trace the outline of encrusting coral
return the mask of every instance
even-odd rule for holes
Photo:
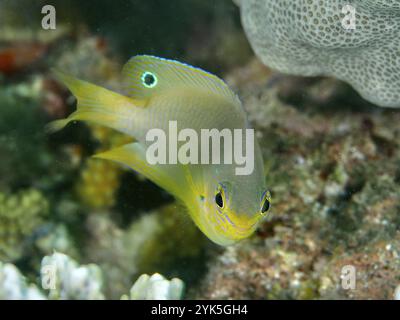
[[[41,193],[34,189],[30,189],[14,194],[8,194],[0,193],[0,260],[5,261],[12,261],[21,257],[27,237],[31,237],[33,233],[44,221],[48,214],[49,206],[47,201]]]
[[[350,1],[341,0],[327,1],[311,0],[307,1],[287,0],[278,1],[272,0],[244,0],[236,1],[240,7],[243,26],[254,50],[264,63],[272,68],[285,73],[306,76],[326,75],[335,77],[349,83],[366,99],[380,106],[393,107],[400,107],[400,57],[399,53],[400,43],[399,35],[400,29],[400,4],[396,1],[387,0],[377,1],[354,0]],[[350,19],[354,19],[354,28],[346,27]]]

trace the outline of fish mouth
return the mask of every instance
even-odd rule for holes
[[[239,242],[251,236],[257,228],[260,221],[262,220],[260,215],[256,214],[250,216],[249,214],[237,214],[233,212],[224,213],[215,211],[211,208],[197,207],[194,205],[187,205],[187,208],[194,208],[193,210],[189,210],[188,212],[194,222],[201,231],[213,242],[222,246],[228,246]]]
[[[220,215],[222,214],[217,213],[212,220],[208,219],[197,224],[202,231],[210,240],[219,245],[224,246],[232,245],[241,241],[247,238],[253,234],[257,227],[259,219],[252,219],[248,221],[235,221],[226,214]]]
[[[202,230],[207,237],[213,242],[221,246],[228,246],[233,245],[237,243],[246,238],[247,237],[240,238],[236,238],[228,237],[223,234],[220,233],[215,230],[211,229],[214,231],[206,230],[208,231]]]
[[[251,233],[255,230],[258,223],[259,219],[249,219],[249,221],[244,223],[242,221],[238,221],[234,222],[227,214],[224,214],[224,217],[231,227],[235,228],[238,234],[245,234],[249,233],[249,230]]]

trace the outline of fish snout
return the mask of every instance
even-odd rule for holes
[[[224,214],[218,218],[210,224],[214,226],[213,231],[208,235],[210,239],[219,244],[224,245],[230,245],[240,241],[252,235],[257,228],[258,225],[261,218],[257,216],[253,217],[248,217],[248,215],[228,214]]]

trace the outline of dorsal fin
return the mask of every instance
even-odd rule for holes
[[[123,71],[126,93],[130,96],[136,99],[149,99],[154,95],[161,94],[167,90],[174,89],[182,90],[189,88],[196,90],[200,90],[207,94],[219,96],[239,106],[240,102],[237,96],[228,86],[225,82],[216,76],[203,70],[174,60],[170,60],[147,55],[138,55],[130,59],[124,66]]]

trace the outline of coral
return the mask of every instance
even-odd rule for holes
[[[67,299],[90,300],[95,300],[104,299],[104,295],[101,291],[103,284],[102,273],[99,267],[93,264],[79,266],[78,263],[66,255],[59,253],[54,253],[53,255],[44,257],[41,264],[41,275],[42,283],[45,287],[45,289],[49,289],[49,299]]]
[[[7,263],[5,264],[0,261],[0,300],[42,300],[46,298],[35,285],[27,285],[25,278],[21,274],[17,268],[12,264]]]
[[[181,298],[183,294],[184,284],[181,279],[175,278],[169,280],[165,279],[162,275],[156,273],[151,276],[144,274],[139,277],[130,290],[129,296],[125,295],[120,299],[141,300],[177,300]]]
[[[81,172],[81,175],[76,187],[76,191],[79,198],[84,205],[90,208],[97,209],[105,209],[111,207],[115,204],[115,193],[119,186],[119,181],[121,169],[117,164],[111,162],[98,159],[88,159],[85,164]]]
[[[91,79],[95,82],[98,82],[100,78],[109,87],[113,87],[116,91],[120,86],[117,75],[120,73],[120,66],[106,55],[107,51],[102,39],[98,37],[91,37],[82,41],[78,41],[77,45],[68,51],[64,52],[57,60],[56,65],[61,70],[68,70],[68,72],[82,78]],[[90,209],[94,209],[98,210],[110,208],[115,204],[115,196],[120,184],[120,177],[123,170],[120,166],[112,162],[91,158],[86,160],[81,170],[80,175],[75,187],[76,193],[82,204]],[[126,136],[116,131],[97,125],[89,125],[90,132],[96,147],[91,153],[99,153],[119,146],[126,143],[131,142],[132,138]]]
[[[44,56],[46,52],[47,46],[45,45],[34,43],[23,43],[25,44],[11,45],[0,50],[0,73],[7,74],[13,74],[28,67],[35,63],[38,63]]]
[[[397,286],[394,293],[394,300],[400,300],[400,286]]]
[[[88,159],[85,164],[81,172],[76,188],[77,194],[83,204],[93,209],[105,209],[111,207],[115,204],[115,196],[120,184],[120,179],[123,168],[119,165],[115,163],[98,159]],[[117,147],[129,142],[133,139],[127,136],[110,129],[95,125],[91,125],[90,128],[94,138],[100,143],[99,147],[94,151],[97,153]]]
[[[177,275],[185,281],[190,282],[202,269],[203,265],[204,247],[206,239],[184,213],[181,207],[174,205],[170,205],[155,211],[146,213],[133,222],[124,230],[116,226],[108,215],[92,215],[87,221],[87,229],[91,239],[87,246],[85,253],[88,259],[98,264],[104,271],[106,283],[113,285],[105,288],[107,295],[116,298],[126,291],[130,284],[132,279],[143,273],[154,273],[159,272],[169,276]],[[192,268],[186,268],[184,264],[191,264]],[[176,228],[180,229],[177,233]]]
[[[109,128],[97,125],[90,125],[92,135],[100,144],[97,150],[99,152],[105,151],[114,148],[121,146],[130,142],[132,142],[132,138],[116,131]]]
[[[44,223],[44,219],[48,216],[48,202],[40,192],[34,189],[30,189],[12,195],[0,193],[0,259],[4,261],[12,261],[19,258],[23,254],[24,246],[26,245],[25,240],[32,235],[35,230]]]
[[[37,79],[33,79],[26,82],[13,85],[0,85],[0,102],[1,106],[0,115],[0,190],[4,191],[15,187],[28,186],[35,184],[48,183],[51,179],[50,174],[52,171],[53,159],[46,147],[45,138],[45,134],[43,128],[45,121],[39,111],[40,87],[40,81]]]
[[[207,239],[202,235],[194,224],[190,220],[185,211],[186,209],[179,205],[173,204],[162,208],[153,213],[153,219],[157,219],[158,224],[152,236],[147,238],[145,242],[141,245],[141,250],[138,251],[138,258],[137,262],[140,272],[154,272],[161,271],[164,273],[172,266],[178,265],[183,261],[195,261],[201,259],[203,249]],[[138,232],[138,225],[134,222],[129,231],[132,234]],[[176,228],[185,229],[177,233]],[[190,271],[185,277],[192,277]],[[184,275],[183,270],[179,270],[182,277]],[[160,256],[164,257],[161,261],[158,257]],[[146,219],[144,215],[141,219]],[[191,271],[196,272],[195,268]]]
[[[0,299],[13,300],[42,300],[46,299],[59,300],[69,299],[84,300],[101,300],[106,298],[102,292],[103,282],[103,277],[101,269],[96,264],[80,265],[68,256],[61,253],[56,252],[51,255],[46,256],[42,259],[40,273],[40,283],[43,289],[48,291],[48,298],[41,292],[35,284],[28,284],[15,265],[11,264],[4,264],[0,261]],[[175,278],[168,280],[158,273],[151,276],[144,274],[140,276],[131,288],[129,294],[122,295],[121,299],[128,299],[133,300],[142,299],[151,300],[155,299],[168,300],[176,300],[182,298],[184,288],[184,284],[181,279]]]
[[[393,299],[399,276],[398,271],[400,267],[399,257],[400,249],[399,234],[395,238],[388,240],[383,240],[373,241],[369,243],[363,248],[357,248],[357,250],[348,250],[344,252],[337,252],[326,265],[320,265],[318,271],[320,279],[319,293],[323,298],[330,299]],[[343,286],[343,280],[342,276],[344,266],[350,266],[354,267],[355,272],[355,287],[350,290]]]
[[[61,224],[48,223],[43,229],[42,227],[40,238],[39,236],[35,242],[35,246],[39,249],[42,254],[50,254],[55,251],[60,252],[67,254],[73,258],[80,256],[77,249],[75,246],[74,240],[70,232],[67,228],[65,224]]]
[[[80,42],[79,38],[77,42],[70,46],[58,56],[55,62],[55,68],[65,71],[80,78],[88,79],[96,83],[101,82],[106,82],[109,87],[118,87],[118,82],[117,75],[119,75],[121,67],[118,63],[107,55],[107,46],[103,38],[96,36],[90,36],[85,35]]]
[[[349,83],[366,99],[380,106],[395,107],[400,107],[400,100],[399,57],[398,53],[400,42],[398,37],[400,26],[400,8],[398,3],[394,1],[381,1],[377,3],[370,1],[359,0],[347,1],[339,0],[324,2],[317,0],[304,1],[300,2],[289,0],[282,1],[264,0],[249,0],[239,2],[243,26],[254,50],[265,64],[282,72],[304,76],[327,75],[336,77]],[[345,5],[351,5],[355,10],[355,30],[350,30],[342,25],[347,15],[341,11]]]

